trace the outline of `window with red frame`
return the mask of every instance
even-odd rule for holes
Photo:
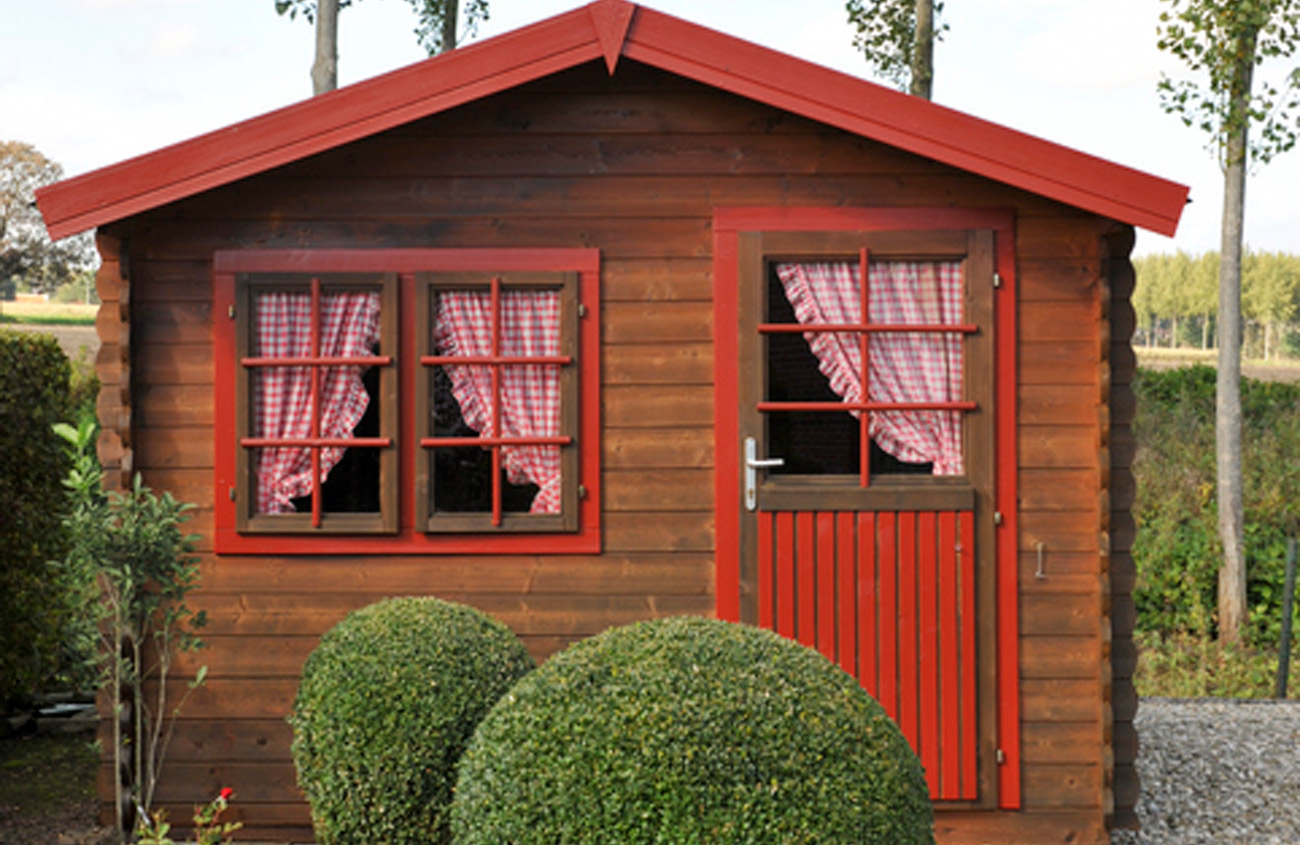
[[[594,357],[584,363],[580,351],[598,344],[599,254],[592,250],[376,250],[372,251],[258,251],[219,253],[215,262],[216,322],[216,547],[217,552],[342,553],[381,551],[401,553],[591,552],[599,550],[599,370]]]

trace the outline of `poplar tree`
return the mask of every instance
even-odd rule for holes
[[[847,0],[846,7],[849,23],[855,27],[854,46],[863,52],[867,60],[884,77],[914,96],[931,99],[933,78],[933,45],[948,27],[938,21],[943,9],[943,0]]]
[[[1300,67],[1293,68],[1280,88],[1255,76],[1256,69],[1266,61],[1291,59],[1300,43],[1300,0],[1164,0],[1168,7],[1160,16],[1157,45],[1183,62],[1194,78],[1175,81],[1165,76],[1158,85],[1164,109],[1208,134],[1225,177],[1219,273],[1219,348],[1216,408],[1216,443],[1218,522],[1223,558],[1220,570],[1218,602],[1220,642],[1233,644],[1241,641],[1247,613],[1246,572],[1244,550],[1240,376],[1242,335],[1241,282],[1246,175],[1251,162],[1263,163],[1294,146],[1297,136],[1297,85],[1300,81]]]
[[[337,88],[337,22],[339,12],[353,4],[354,0],[274,0],[277,13],[294,19],[301,13],[308,22],[316,24],[316,54],[312,68],[313,94],[318,95]],[[420,44],[430,56],[456,48],[460,38],[462,0],[406,0],[417,13],[417,26],[414,32]],[[488,18],[488,0],[463,0],[463,23],[466,36],[473,34],[480,22]]]

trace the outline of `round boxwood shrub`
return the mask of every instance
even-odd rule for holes
[[[534,669],[534,661],[509,629],[472,608],[432,598],[399,598],[384,601],[353,612],[331,629],[306,661],[290,721],[294,730],[292,750],[300,784],[311,806],[317,840],[323,845],[390,843],[435,843],[448,841],[447,816],[459,759],[482,716],[517,679]]]
[[[614,629],[562,651],[509,691],[483,720],[463,759],[452,809],[452,828],[458,845],[494,843],[933,843],[933,817],[922,767],[896,726],[855,680],[815,652],[767,631],[713,620],[678,617]]]

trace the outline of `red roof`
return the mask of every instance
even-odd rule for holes
[[[1167,235],[1174,234],[1189,191],[1183,186],[813,64],[623,0],[600,0],[529,26],[42,189],[36,197],[51,237],[56,239],[131,216],[602,57],[613,74],[624,57],[1083,209]]]

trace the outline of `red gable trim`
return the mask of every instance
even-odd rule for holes
[[[1168,235],[1174,234],[1189,190],[1180,185],[782,54],[622,0],[599,0],[591,5],[181,143],[47,187],[36,194],[51,237],[57,239],[160,206],[594,60],[603,59],[612,74],[622,56],[1089,211]]]

